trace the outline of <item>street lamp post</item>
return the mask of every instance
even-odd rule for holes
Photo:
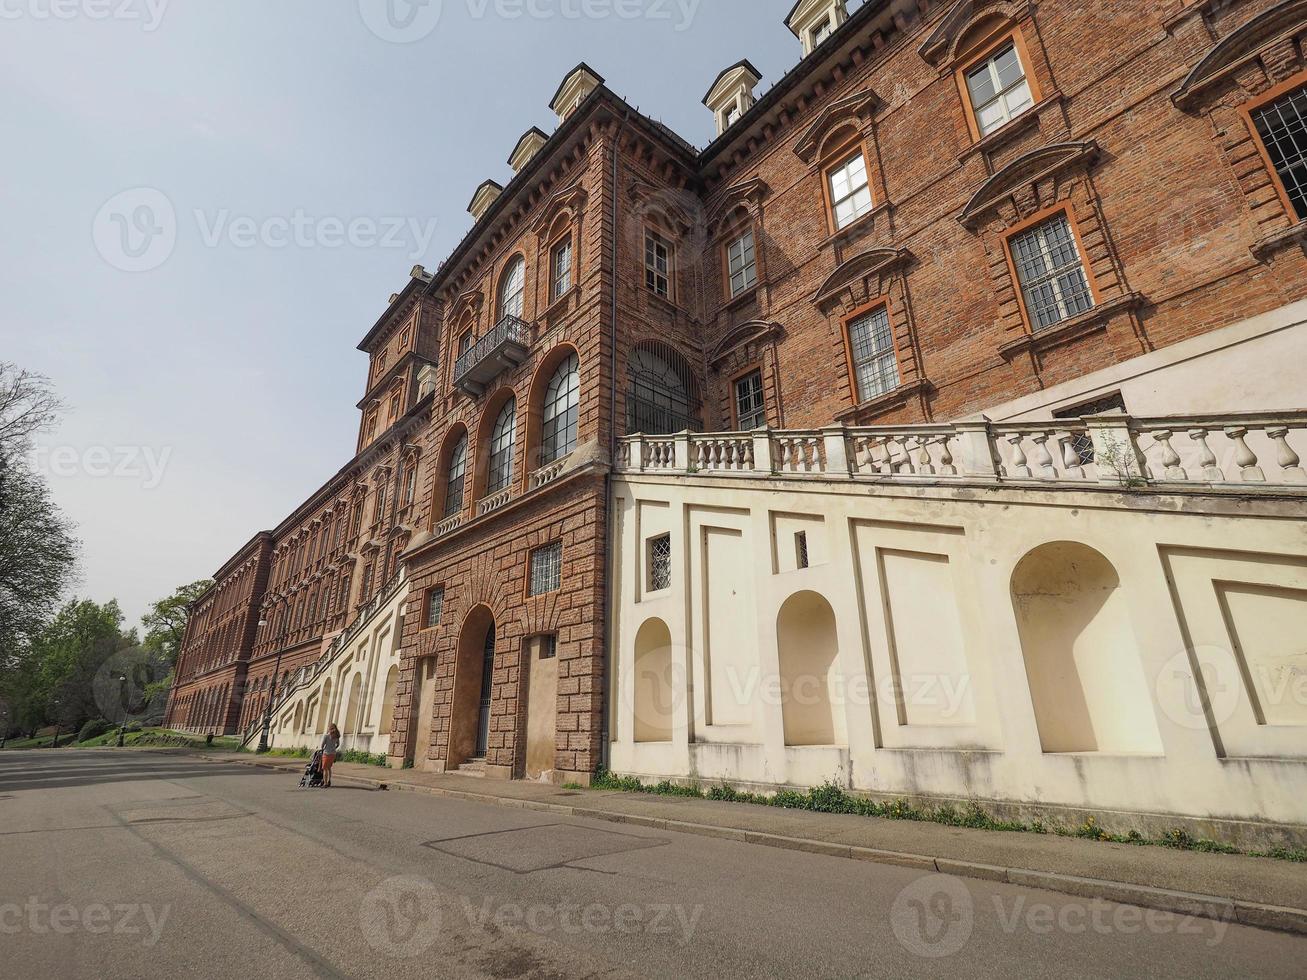
[[[123,709],[122,721],[121,721],[117,739],[117,747],[123,748],[125,743],[125,726],[128,714],[128,707],[126,695],[126,685],[127,679],[125,675],[119,677],[120,687],[120,697],[122,701]]]

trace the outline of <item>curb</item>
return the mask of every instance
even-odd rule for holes
[[[897,866],[928,872],[1046,890],[1083,898],[1121,903],[1170,913],[1277,931],[1307,935],[1307,911],[1220,897],[1155,888],[1148,886],[1025,869],[999,866],[801,838],[789,837],[720,826],[591,809],[587,807],[499,797],[489,794],[338,774],[339,779],[384,790],[421,793],[444,798],[675,832],[820,855]],[[205,761],[249,766],[277,771],[299,770],[299,766],[258,761],[221,760],[195,755]]]

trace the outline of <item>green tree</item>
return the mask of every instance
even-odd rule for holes
[[[206,579],[179,587],[169,596],[154,603],[141,620],[145,630],[143,646],[153,659],[160,659],[168,664],[169,672],[166,677],[145,687],[145,699],[150,709],[162,709],[173,683],[173,673],[180,651],[191,606],[213,583]]]
[[[103,693],[104,684],[97,691],[97,675],[112,657],[138,644],[135,630],[123,632],[123,615],[115,600],[102,605],[89,600],[73,600],[65,605],[32,642],[32,667],[36,670],[38,693],[45,696],[47,719],[70,729],[78,729],[86,720],[120,712]]]

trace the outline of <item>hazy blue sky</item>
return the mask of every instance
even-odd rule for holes
[[[0,357],[48,374],[71,408],[42,460],[59,503],[77,523],[84,546],[80,594],[121,601],[131,621],[178,584],[209,575],[257,530],[273,526],[352,456],[366,361],[354,348],[417,262],[434,268],[472,225],[465,209],[478,182],[489,177],[508,183],[507,155],[527,127],[555,128],[547,104],[566,71],[585,59],[622,95],[699,146],[712,138],[712,118],[699,102],[718,70],[746,56],[764,73],[763,90],[799,60],[799,43],[782,25],[791,0],[445,0],[417,8],[396,0],[0,0],[0,138],[6,160],[0,191]],[[404,221],[403,231],[387,241],[390,219]],[[343,244],[340,225],[363,219]]]

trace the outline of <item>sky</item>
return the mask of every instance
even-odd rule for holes
[[[0,358],[47,375],[68,407],[59,429],[42,439],[34,459],[83,543],[77,595],[121,604],[130,624],[178,585],[210,576],[258,530],[272,528],[353,456],[367,360],[355,348],[418,263],[434,269],[473,224],[465,208],[481,180],[509,180],[508,155],[528,127],[556,128],[547,105],[566,72],[584,59],[620,94],[700,147],[714,138],[713,119],[700,100],[719,71],[747,56],[764,75],[760,94],[800,59],[799,41],[782,25],[792,0],[389,0],[0,0]]]

